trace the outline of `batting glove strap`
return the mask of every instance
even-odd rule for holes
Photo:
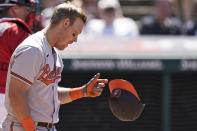
[[[84,87],[78,87],[80,88],[76,88],[70,89],[69,94],[72,101],[80,98],[84,97]]]

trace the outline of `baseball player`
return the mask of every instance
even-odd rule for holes
[[[29,12],[30,8],[34,5],[34,1],[22,0],[1,0],[0,3],[0,18],[1,16],[0,23],[0,72],[0,129],[1,131],[3,119],[4,120],[7,113],[3,103],[4,103],[5,93],[6,79],[10,58],[11,56],[16,47],[28,36],[32,33],[27,24],[24,22]]]
[[[61,79],[61,73],[63,69],[63,65],[61,57],[58,53],[57,49],[62,50],[72,43],[77,41],[78,35],[81,33],[87,18],[82,10],[69,3],[64,3],[55,7],[49,26],[41,31],[34,34],[30,36],[21,43],[16,49],[13,54],[11,58],[7,76],[5,104],[8,114],[6,118],[3,123],[3,130],[6,131],[55,131],[55,125],[59,120],[58,114],[60,106],[60,104],[64,104],[83,97],[94,97],[99,96],[102,92],[103,88],[108,80],[106,79],[99,79],[100,75],[99,73],[94,76],[88,83],[80,87],[74,88],[68,88],[58,87],[58,83]]]

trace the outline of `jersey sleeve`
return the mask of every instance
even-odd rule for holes
[[[38,48],[32,47],[23,47],[21,48],[17,48],[13,55],[13,59],[11,63],[10,72],[10,74],[14,77],[31,86],[35,79],[37,74],[39,73],[42,63],[42,56],[41,52]]]

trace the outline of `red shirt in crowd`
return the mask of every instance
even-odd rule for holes
[[[17,46],[26,38],[31,34],[32,34],[32,32],[31,30],[25,22],[17,18],[3,18],[1,19],[0,20],[0,93],[5,93],[6,81],[7,77],[7,73],[10,59],[12,54]]]

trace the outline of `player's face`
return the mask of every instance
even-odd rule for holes
[[[81,33],[84,26],[84,22],[79,18],[76,18],[76,19],[73,24],[68,26],[69,27],[65,27],[60,35],[59,39],[56,45],[55,46],[57,49],[62,50],[68,46],[68,45],[74,43],[72,42],[77,42],[78,36]]]
[[[25,21],[27,16],[28,16],[30,9],[30,7],[21,5],[17,5],[14,7],[14,11],[15,17],[19,18],[24,21]]]

